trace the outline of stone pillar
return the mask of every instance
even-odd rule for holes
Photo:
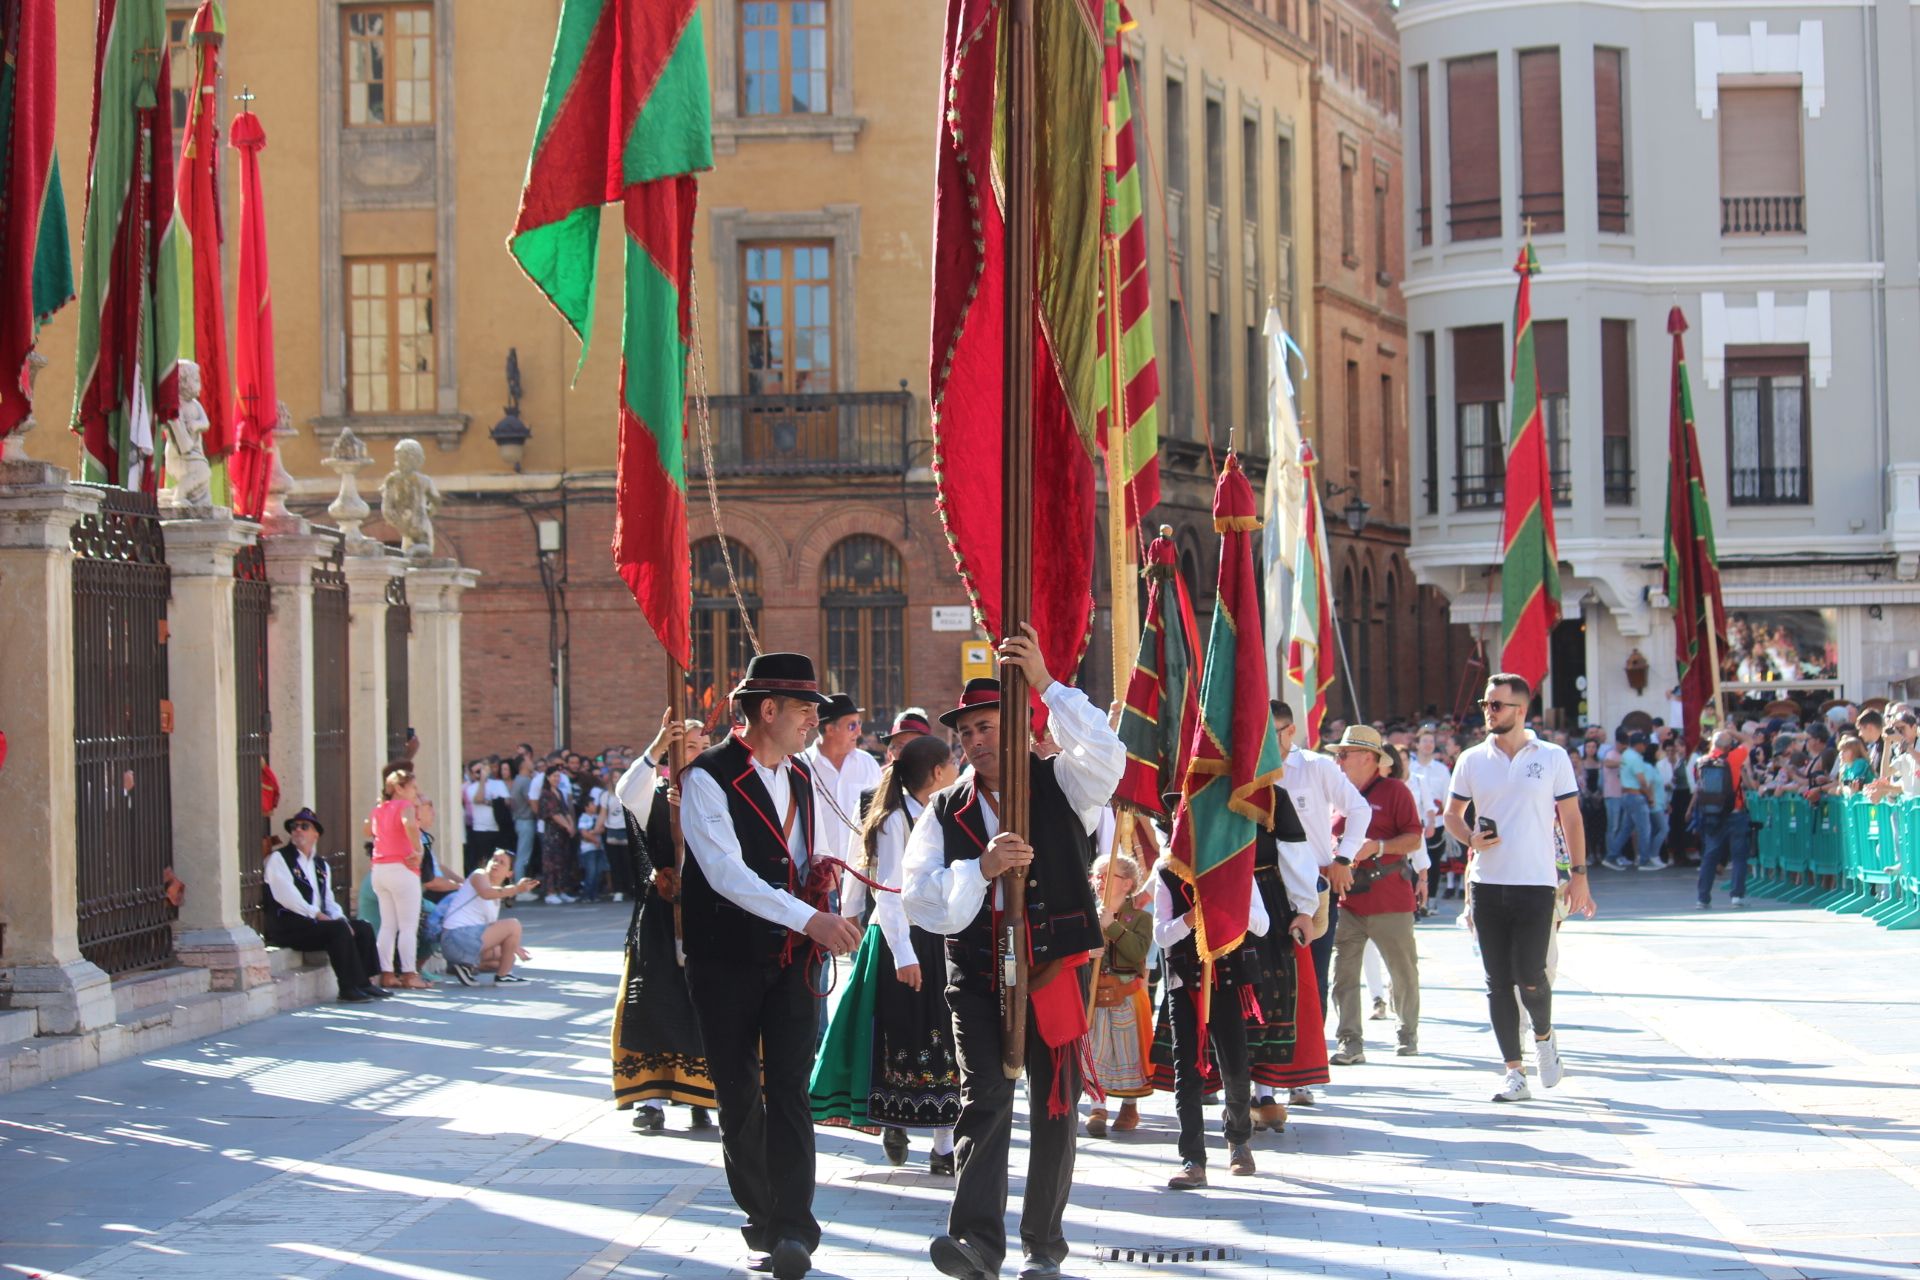
[[[479,581],[479,572],[448,560],[407,569],[407,590],[413,625],[409,651],[409,686],[412,719],[422,744],[415,765],[424,793],[438,801],[442,848],[458,849],[462,835],[459,796],[463,779],[460,596]],[[459,864],[458,854],[443,859],[447,866]]]
[[[271,717],[270,764],[281,785],[282,809],[289,813],[315,802],[316,774],[313,746],[316,718],[314,712],[313,593],[312,572],[330,553],[333,539],[312,533],[307,521],[293,516],[288,522],[269,522],[261,539],[271,593],[268,646],[269,676],[268,698]]]
[[[25,459],[0,463],[0,650],[8,669],[0,684],[0,727],[8,736],[8,754],[0,775],[0,922],[0,1006],[37,1009],[41,1034],[77,1034],[114,1022],[115,1006],[107,974],[81,956],[77,940],[77,830],[71,529],[83,518],[99,511],[98,494],[70,486],[65,470]]]
[[[403,565],[376,544],[376,554],[348,554],[342,563],[349,594],[350,708],[352,825],[345,842],[353,858],[355,885],[360,884],[370,871],[361,824],[380,798],[381,770],[387,759],[387,672],[385,627],[388,583],[405,571]]]
[[[175,951],[182,965],[211,969],[214,990],[246,989],[272,980],[264,942],[242,919],[239,801],[237,699],[234,633],[234,562],[238,550],[255,542],[259,527],[216,508],[210,516],[162,520],[172,584],[168,647],[170,694],[175,716],[171,743],[174,869],[188,889],[176,926]]]

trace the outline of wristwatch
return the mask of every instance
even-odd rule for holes
[[[1334,862],[1342,866],[1350,867],[1353,861],[1351,857],[1336,853],[1334,856]]]
[[[1573,865],[1569,867],[1570,874],[1586,874],[1588,869],[1584,863],[1579,865]]]

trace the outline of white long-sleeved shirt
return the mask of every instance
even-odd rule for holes
[[[681,822],[684,845],[712,889],[742,909],[801,933],[816,911],[793,894],[765,882],[746,865],[721,784],[703,769],[690,769],[681,775]],[[791,763],[783,759],[776,768],[768,768],[755,756],[751,765],[773,804],[772,821],[783,824],[792,801],[790,781]],[[786,843],[799,880],[808,874],[807,832],[800,821],[796,821]],[[824,808],[816,799],[813,809],[815,830],[812,834],[815,849],[823,849]]]
[[[1278,872],[1290,902],[1298,913],[1311,915],[1317,903],[1319,883],[1319,863],[1311,845],[1304,842],[1278,841]]]
[[[268,857],[265,873],[265,883],[277,903],[288,911],[312,920],[346,918],[329,885],[328,890],[318,903],[303,895],[283,856],[276,852]],[[297,854],[300,870],[318,895],[318,882],[312,854]]]
[[[643,753],[628,766],[614,785],[614,794],[627,812],[638,830],[643,833],[650,819],[651,809],[657,793],[658,765]]]
[[[1152,874],[1154,898],[1154,941],[1165,952],[1193,933],[1186,921],[1184,912],[1176,912],[1172,893],[1164,878],[1157,871]],[[1250,897],[1248,931],[1255,936],[1265,936],[1271,925],[1261,894],[1256,892]],[[1170,964],[1166,970],[1167,986],[1169,990],[1181,987],[1183,983]]]
[[[1094,707],[1082,690],[1054,681],[1041,696],[1050,713],[1052,735],[1062,749],[1055,759],[1056,778],[1087,833],[1093,834],[1125,768],[1126,748],[1108,723],[1106,714]],[[977,856],[946,864],[944,832],[931,807],[919,818],[908,841],[903,866],[902,898],[909,921],[930,932],[950,936],[963,930],[978,913],[988,887]],[[998,818],[992,805],[980,805],[988,840],[999,833]]]
[[[858,834],[852,825],[860,822],[859,800],[862,792],[875,788],[880,781],[881,768],[871,755],[855,747],[837,767],[825,756],[817,742],[802,754],[812,771],[821,809],[822,844],[818,848],[822,853],[846,862],[854,862]],[[844,877],[841,896],[843,915],[856,919],[865,911],[868,890],[859,880],[849,875]],[[834,805],[828,805],[825,796],[831,796]]]
[[[889,888],[899,888],[907,843],[914,823],[925,807],[906,795],[903,809],[889,814],[876,833],[872,879]],[[897,968],[919,963],[911,942],[911,924],[900,892],[875,894],[873,921],[881,930]]]
[[[1409,786],[1413,790],[1425,833],[1430,834],[1439,826],[1446,804],[1451,778],[1451,770],[1440,758],[1436,757],[1423,763],[1416,758],[1409,762]]]
[[[1304,830],[1317,867],[1325,867],[1333,861],[1336,853],[1351,859],[1367,839],[1366,832],[1372,817],[1371,806],[1332,758],[1297,747],[1287,757],[1281,785],[1288,793]],[[1345,829],[1336,849],[1331,829],[1335,816],[1346,817]]]

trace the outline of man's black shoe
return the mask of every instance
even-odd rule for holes
[[[987,1267],[972,1246],[962,1239],[949,1235],[934,1237],[930,1246],[930,1259],[941,1273],[959,1280],[994,1280],[995,1273]]]
[[[770,1273],[772,1267],[771,1254],[756,1254],[748,1266],[749,1271],[763,1274]]]
[[[703,1131],[712,1129],[714,1125],[711,1115],[707,1108],[701,1107],[693,1107],[689,1127],[690,1131]]]
[[[369,983],[359,989],[365,994],[371,998],[379,1000],[394,998],[395,993]]]
[[[789,1238],[780,1240],[769,1255],[770,1271],[776,1280],[800,1280],[808,1274],[811,1268],[811,1258],[809,1250],[797,1240]]]
[[[955,1155],[951,1152],[943,1154],[935,1153],[929,1156],[929,1173],[936,1176],[953,1177],[955,1172]]]
[[[1062,1272],[1059,1262],[1027,1255],[1019,1273],[1019,1280],[1060,1280]]]
[[[657,1133],[663,1131],[665,1123],[664,1113],[656,1107],[644,1106],[636,1109],[631,1126],[637,1131],[647,1133]]]
[[[908,1152],[909,1141],[905,1131],[899,1128],[889,1127],[883,1131],[883,1151],[889,1163],[894,1166],[904,1165]]]
[[[374,998],[359,990],[349,990],[340,992],[338,999],[340,1003],[371,1003]]]

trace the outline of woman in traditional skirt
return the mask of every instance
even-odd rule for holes
[[[854,961],[848,985],[834,1011],[811,1082],[812,1113],[817,1124],[883,1128],[883,1148],[891,1164],[904,1164],[908,1149],[907,1128],[933,1128],[932,1174],[953,1176],[953,1129],[961,1109],[960,1082],[950,1012],[945,998],[946,970],[943,938],[910,926],[898,892],[909,831],[933,793],[953,783],[955,775],[948,746],[936,737],[921,737],[907,744],[885,770],[862,825],[856,870],[890,891],[875,893],[873,916]]]
[[[679,889],[672,836],[672,811],[680,799],[668,780],[672,759],[691,760],[709,745],[700,721],[674,722],[668,713],[648,750],[623,774],[615,789],[631,831],[645,834],[633,844],[637,883],[646,887],[636,895],[612,1037],[612,1076],[617,1108],[637,1108],[632,1127],[641,1132],[658,1133],[666,1126],[660,1102],[679,1102],[693,1107],[691,1130],[711,1129],[715,1097],[676,939],[675,904]]]
[[[1095,859],[1090,879],[1101,908],[1100,920],[1106,941],[1102,967],[1096,987],[1088,1041],[1099,1081],[1106,1096],[1121,1099],[1120,1111],[1112,1126],[1116,1132],[1138,1128],[1137,1098],[1151,1095],[1150,1057],[1153,1034],[1153,1008],[1147,988],[1146,962],[1153,943],[1152,912],[1138,905],[1142,878],[1140,862],[1133,854],[1117,848]],[[1105,1137],[1108,1131],[1107,1108],[1097,1105],[1090,1112],[1086,1130],[1090,1137]]]
[[[1276,980],[1259,1018],[1248,1020],[1247,1037],[1254,1092],[1255,1129],[1282,1130],[1287,1118],[1286,1104],[1277,1100],[1274,1093],[1328,1082],[1330,1076],[1310,948],[1318,899],[1318,872],[1301,823],[1285,788],[1274,787],[1274,828],[1256,832],[1255,883],[1272,924],[1264,938],[1248,940],[1264,947]],[[1298,926],[1306,943],[1292,934]]]

